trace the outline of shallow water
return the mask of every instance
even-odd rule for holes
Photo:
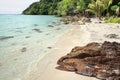
[[[52,47],[63,33],[67,30],[69,25],[66,25],[62,24],[58,21],[61,19],[53,16],[31,15],[0,15],[0,80],[20,80],[22,76],[23,77],[25,73],[29,71],[29,67],[35,62],[41,59],[55,47]]]

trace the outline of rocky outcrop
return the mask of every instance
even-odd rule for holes
[[[109,42],[105,41],[103,44],[97,43],[91,43],[85,46],[81,47],[77,47],[73,48],[71,52],[67,54],[67,55],[60,58],[57,63],[59,66],[55,68],[62,70],[69,71],[73,71],[77,73],[78,74],[88,76],[93,76],[99,79],[104,80],[120,80],[120,51],[120,43],[114,42]]]
[[[86,23],[90,23],[91,22],[90,18],[84,17],[77,15],[73,16],[66,16],[60,20],[65,24],[74,23],[76,23],[82,25]]]

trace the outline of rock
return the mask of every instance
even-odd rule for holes
[[[64,21],[64,24],[69,24],[69,21]]]
[[[90,18],[89,18],[84,17],[80,20],[85,23],[85,22],[90,23],[91,22]]]
[[[111,38],[112,39],[113,38],[118,39],[120,37],[116,34],[110,34],[106,35],[107,34],[103,35],[107,38]]]
[[[25,48],[24,46],[21,50],[21,52],[26,52],[27,50],[26,46]]]
[[[120,76],[113,76],[106,79],[107,80],[120,80]]]
[[[11,45],[16,45],[16,43],[12,43]]]
[[[67,16],[61,19],[60,21],[61,21],[65,24],[73,23],[76,24],[76,23],[82,25],[84,25],[86,23],[90,23],[91,21],[91,19],[86,17],[81,17],[80,15],[77,15],[73,16]]]
[[[119,69],[115,69],[113,70],[116,75],[120,75],[120,69],[118,68]]]
[[[30,38],[30,36],[26,36],[25,38]]]
[[[55,68],[62,70],[68,71],[72,71],[78,74],[84,75],[87,76],[93,76],[98,78],[102,80],[114,80],[113,77],[115,77],[115,80],[120,80],[119,78],[120,74],[120,43],[114,42],[109,42],[105,41],[105,42],[101,44],[102,43],[98,43],[92,42],[94,43],[89,43],[88,45],[81,47],[78,46],[72,49],[70,53],[69,53],[65,56],[61,57],[57,62],[57,63],[59,66]]]
[[[23,32],[19,30],[15,32],[22,33],[23,33]]]
[[[52,24],[56,24],[56,22],[52,22]]]
[[[34,24],[35,27],[39,25],[38,24]]]
[[[67,16],[64,18],[60,20],[65,24],[73,23],[74,22],[78,22],[79,21],[79,17],[77,16]]]
[[[62,28],[58,28],[55,30],[60,30]]]
[[[98,79],[103,80],[107,79],[109,76],[109,74],[102,72],[100,74],[99,72],[96,76]]]
[[[118,26],[115,26],[119,29],[120,28],[119,24]]]
[[[48,35],[50,35],[50,33],[45,34]]]
[[[73,67],[68,65],[64,66],[59,66],[55,68],[57,69],[67,71],[73,71],[77,70]]]
[[[86,76],[90,76],[90,77],[94,76],[93,70],[89,68],[84,68],[86,69],[83,69],[79,71],[75,72],[78,74],[80,74]]]
[[[48,27],[55,27],[52,25],[48,25]]]
[[[39,29],[32,29],[35,31],[39,33],[41,33],[43,32]]]
[[[7,39],[14,38],[14,36],[0,36],[0,40],[2,41]]]
[[[84,22],[80,20],[80,21],[77,22],[81,25],[84,25],[86,23]]]
[[[48,49],[52,49],[52,47],[47,47]]]

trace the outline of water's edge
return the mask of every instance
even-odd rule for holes
[[[30,72],[28,71],[32,64],[41,59],[47,54],[54,48],[53,46],[59,38],[69,27],[68,26],[70,25],[66,25],[62,24],[58,21],[61,19],[53,16],[52,16],[32,15],[0,15],[0,53],[0,80],[15,80],[20,79],[26,72]]]

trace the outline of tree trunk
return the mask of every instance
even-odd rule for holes
[[[120,14],[120,10],[119,6],[116,10],[116,15],[119,16]]]

